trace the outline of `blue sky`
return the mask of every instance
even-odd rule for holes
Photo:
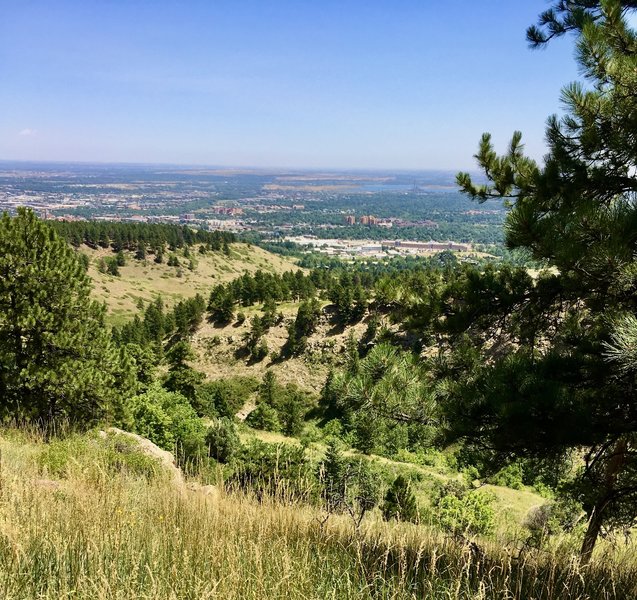
[[[422,169],[470,168],[481,132],[491,131],[497,144],[504,147],[514,129],[522,129],[529,153],[538,158],[544,153],[544,124],[548,115],[560,111],[559,88],[577,77],[572,39],[559,40],[540,52],[527,49],[524,30],[548,4],[545,0],[436,0],[351,1],[135,0],[0,0],[0,159],[120,162],[146,162],[273,167]]]

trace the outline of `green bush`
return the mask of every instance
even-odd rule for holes
[[[343,434],[343,425],[339,419],[332,419],[327,422],[323,428],[323,434],[326,439],[333,437],[340,438]]]
[[[173,451],[175,440],[172,430],[172,420],[162,406],[162,396],[172,395],[172,393],[158,388],[154,386],[144,393],[131,398],[128,406],[131,419],[132,431],[150,440],[158,446],[169,451]]]
[[[208,449],[208,455],[217,461],[223,463],[229,463],[239,450],[241,445],[234,423],[225,417],[216,421],[208,428],[205,439],[205,442]]]
[[[179,393],[168,391],[156,385],[150,387],[147,391],[132,398],[129,402],[129,406],[133,430],[140,435],[146,437],[159,446],[169,451],[176,451],[177,457],[181,462],[205,455],[205,439],[206,429],[198,415],[187,400]]]
[[[507,487],[518,490],[523,489],[524,485],[524,473],[522,464],[518,462],[510,464],[503,468],[491,478],[490,482],[496,485]]]
[[[203,383],[197,387],[195,404],[200,415],[212,417],[225,417],[232,418],[246,403],[258,387],[258,381],[251,377],[240,376],[232,378]]]
[[[579,503],[571,499],[563,498],[558,500],[546,503],[540,506],[534,507],[530,510],[523,525],[531,532],[527,543],[533,547],[540,548],[544,545],[548,538],[559,534],[570,533],[578,526],[584,524],[584,511]]]
[[[441,498],[436,505],[435,520],[443,529],[456,534],[488,534],[492,532],[495,525],[495,513],[492,505],[493,501],[492,495],[482,492],[469,492],[460,497],[454,494],[449,494]]]
[[[254,410],[249,413],[245,421],[246,424],[255,429],[277,432],[281,430],[281,424],[279,421],[277,411],[266,403],[266,402],[261,401]]]

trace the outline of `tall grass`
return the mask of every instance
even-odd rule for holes
[[[598,562],[581,574],[574,563],[549,556],[544,560],[530,556],[515,560],[497,548],[482,550],[456,543],[430,530],[411,526],[371,522],[364,531],[357,532],[346,519],[331,518],[322,526],[312,509],[233,494],[208,495],[172,486],[163,478],[153,478],[127,470],[115,471],[109,454],[92,453],[89,465],[80,458],[69,460],[67,470],[59,480],[43,479],[41,454],[48,451],[37,440],[24,436],[12,439],[1,437],[2,467],[0,474],[0,599],[37,599],[253,599],[304,598],[311,599],[512,598],[565,599],[588,598],[613,599],[637,597],[637,571],[634,560],[620,568],[612,562]]]

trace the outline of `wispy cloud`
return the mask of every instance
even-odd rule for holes
[[[30,128],[26,128],[19,131],[18,135],[20,136],[27,137],[32,137],[36,135],[38,130]]]

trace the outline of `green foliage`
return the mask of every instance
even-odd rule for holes
[[[135,382],[125,372],[131,370],[131,364],[114,348],[104,324],[104,308],[90,299],[91,284],[85,266],[76,253],[45,224],[39,221],[30,210],[20,209],[15,217],[4,214],[0,220],[0,398],[0,417],[5,418],[39,420],[50,423],[57,419],[67,419],[85,425],[117,415],[120,409],[122,397],[134,390]]]
[[[437,502],[435,513],[435,520],[442,528],[455,534],[472,535],[487,535],[493,532],[495,524],[495,513],[492,505],[493,497],[485,492],[473,491],[460,496],[452,494],[445,495]]]
[[[170,365],[168,373],[163,385],[168,390],[182,394],[185,397],[192,403],[196,403],[197,388],[202,382],[205,376],[188,365],[187,361],[195,360],[196,356],[194,351],[188,342],[182,340],[178,342],[171,348],[166,357]]]
[[[141,245],[148,245],[156,255],[163,252],[164,245],[168,244],[174,249],[198,243],[206,244],[206,249],[220,251],[222,242],[232,243],[236,240],[234,234],[228,232],[196,230],[189,227],[169,224],[143,223],[128,223],[113,221],[103,221],[88,220],[84,221],[74,221],[52,222],[52,226],[62,238],[77,246],[84,244],[95,249],[98,245],[104,248],[110,247],[116,252],[124,250],[132,251],[139,250]]]
[[[205,311],[205,301],[198,293],[195,297],[181,300],[173,307],[172,311],[166,311],[161,297],[157,298],[146,307],[141,316],[136,315],[133,320],[118,328],[113,329],[113,338],[121,344],[135,344],[143,348],[152,349],[157,362],[162,358],[165,340],[174,345],[178,342],[187,340],[195,331],[202,322]]]
[[[270,369],[265,374],[259,389],[256,409],[249,414],[246,423],[254,428],[271,431],[280,431],[289,436],[297,436],[302,432],[305,416],[314,403],[312,397],[293,384],[283,387],[278,384],[274,373]]]
[[[128,407],[133,431],[148,439],[163,449],[170,451],[174,450],[175,439],[172,429],[173,422],[164,406],[165,401],[171,392],[159,390],[154,386],[145,392],[130,399]]]
[[[483,356],[476,360],[466,385],[451,385],[450,421],[490,423],[480,431],[494,450],[529,456],[567,456],[570,449],[585,448],[588,463],[573,487],[591,518],[582,548],[583,563],[589,560],[602,526],[621,526],[633,522],[637,511],[637,462],[634,451],[635,421],[625,418],[635,404],[634,371],[630,362],[630,320],[637,313],[635,256],[636,180],[634,176],[637,99],[630,91],[637,87],[637,32],[627,24],[627,11],[637,8],[633,3],[608,0],[601,2],[558,2],[541,16],[539,27],[529,29],[529,41],[538,46],[570,30],[577,36],[577,63],[588,87],[578,81],[562,88],[565,116],[549,118],[546,134],[549,151],[541,165],[524,155],[520,132],[515,132],[505,155],[497,156],[488,133],[482,136],[476,158],[489,179],[486,185],[475,185],[468,173],[460,173],[457,180],[464,192],[475,199],[502,198],[510,208],[505,225],[507,247],[526,250],[534,260],[546,262],[554,271],[517,286],[510,298],[517,296],[517,311],[499,324],[499,333],[492,347],[510,345],[510,350],[485,361]]]
[[[335,439],[331,439],[328,444],[324,460],[319,464],[319,479],[323,487],[322,493],[328,512],[338,512],[342,510],[345,505],[347,497],[347,473],[348,467],[347,462],[339,443]]]
[[[363,360],[359,359],[356,341],[352,339],[349,359],[346,372],[337,375],[333,373],[328,376],[319,400],[325,420],[339,418],[347,434],[352,434],[354,447],[366,453],[378,453],[393,455],[404,449],[416,450],[424,444],[430,443],[435,429],[438,408],[422,364],[412,355],[385,344],[376,345]]]
[[[402,521],[415,522],[419,521],[419,515],[415,496],[411,488],[409,481],[403,476],[399,475],[394,481],[392,485],[386,493],[382,507],[383,518],[386,520],[395,519]]]
[[[134,256],[136,260],[142,261],[146,259],[146,244],[142,241],[141,240],[138,244],[137,249]]]
[[[243,337],[243,340],[245,344],[245,350],[253,361],[258,362],[262,360],[267,356],[268,352],[267,342],[263,339],[263,335],[267,332],[267,326],[266,319],[256,316],[252,318],[250,330],[245,333]]]
[[[110,275],[116,277],[120,276],[119,266],[121,266],[117,258],[111,257],[104,258],[106,266],[106,272]]]
[[[205,438],[205,442],[208,450],[208,455],[217,461],[223,463],[229,463],[240,449],[240,441],[234,424],[229,418],[223,418],[214,421],[208,428]]]
[[[373,471],[367,461],[347,458],[342,451],[340,443],[333,439],[329,441],[324,460],[319,465],[318,474],[324,506],[328,513],[348,513],[354,520],[358,527],[365,514],[378,505],[380,498],[381,477]]]
[[[490,482],[496,485],[508,487],[512,489],[522,489],[524,485],[523,478],[524,474],[520,463],[516,462],[508,465],[502,469],[491,478]]]
[[[542,548],[552,536],[571,533],[577,527],[584,524],[584,513],[580,504],[570,498],[561,498],[556,501],[552,501],[533,508],[527,516],[524,524],[530,533],[527,543],[536,548]]]
[[[258,386],[257,380],[251,377],[243,377],[239,376],[227,379],[222,379],[201,384],[197,389],[195,405],[202,416],[215,417],[225,417],[232,418],[246,402],[256,390]]]
[[[316,298],[311,298],[313,299],[302,302],[299,306],[295,320],[288,328],[288,339],[283,349],[283,353],[289,356],[294,355],[298,355],[304,352],[307,345],[307,337],[315,332],[317,326],[321,315],[320,304]]]
[[[301,432],[303,428],[304,417],[306,410],[306,398],[298,390],[292,389],[287,391],[279,404],[278,414],[280,419],[283,433],[288,436],[298,436]]]
[[[133,431],[147,438],[162,448],[177,453],[178,458],[182,461],[198,458],[205,454],[205,441],[206,429],[203,423],[185,397],[177,393],[168,391],[154,384],[147,391],[132,398],[129,402],[129,410]]]
[[[221,324],[226,324],[232,322],[234,315],[234,309],[235,301],[232,295],[222,286],[216,286],[211,292],[207,308],[210,321]]]
[[[266,494],[284,501],[311,501],[316,495],[316,477],[302,447],[285,444],[268,444],[253,439],[249,444],[243,446],[238,454],[234,463],[232,475],[227,479],[227,485],[231,487],[235,485],[244,490],[251,490],[259,496]]]
[[[254,410],[249,413],[245,421],[246,424],[253,428],[266,431],[271,431],[276,432],[281,431],[281,424],[279,421],[278,414],[276,410],[265,402],[261,401]]]

